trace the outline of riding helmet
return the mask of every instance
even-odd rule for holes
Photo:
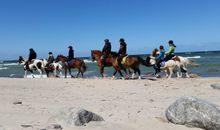
[[[106,39],[103,41],[108,42],[109,42],[109,39]]]
[[[118,41],[123,42],[124,42],[124,39],[122,38]]]

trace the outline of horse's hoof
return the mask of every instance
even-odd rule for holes
[[[140,75],[138,78],[140,81],[142,79]]]
[[[111,80],[115,80],[115,76],[113,76],[112,75]]]

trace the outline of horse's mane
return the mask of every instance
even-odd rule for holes
[[[116,52],[111,52],[111,54],[113,57],[117,57],[118,55],[118,53]]]

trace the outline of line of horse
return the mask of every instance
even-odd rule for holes
[[[117,72],[119,73],[122,79],[129,78],[131,74],[131,78],[134,79],[136,75],[137,72],[138,74],[138,79],[141,79],[141,76],[140,65],[143,65],[147,67],[153,67],[156,63],[155,57],[151,56],[149,56],[145,59],[142,58],[138,56],[135,56],[129,55],[123,58],[122,61],[123,61],[122,66],[119,66],[118,59],[118,55],[116,52],[112,52],[106,59],[105,62],[102,62],[102,54],[100,50],[91,50],[91,55],[92,61],[96,61],[99,68],[100,73],[101,77],[104,77],[104,68],[107,67],[113,67],[114,71],[112,75],[112,79],[115,79],[115,76]],[[65,79],[67,76],[67,72],[68,70],[70,77],[75,77],[71,73],[71,69],[77,69],[78,71],[77,75],[75,76],[77,78],[81,73],[81,77],[85,77],[84,76],[85,71],[86,73],[87,67],[85,63],[82,59],[74,59],[70,61],[67,60],[68,58],[62,55],[58,55],[55,59],[55,60],[51,65],[47,66],[47,60],[45,59],[35,59],[26,67],[25,62],[26,64],[26,61],[21,55],[18,60],[19,64],[24,65],[24,70],[25,72],[24,77],[27,77],[27,74],[29,71],[34,79],[34,75],[32,71],[37,70],[43,78],[42,73],[45,71],[48,78],[50,72],[53,72],[55,77],[60,77],[56,74],[58,70],[62,76],[62,70],[64,70],[64,75]],[[166,77],[171,78],[174,72],[176,72],[178,78],[183,77],[183,72],[188,79],[189,76],[187,66],[189,64],[193,64],[193,62],[187,58],[186,58],[179,56],[175,56],[174,58],[164,63],[164,66],[161,67],[161,70],[164,70],[166,74]],[[125,77],[122,72],[123,70],[125,74]],[[155,71],[157,70],[154,67]]]

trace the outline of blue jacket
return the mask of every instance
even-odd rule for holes
[[[156,60],[164,60],[165,54],[165,50],[160,50],[160,54],[156,57]]]

